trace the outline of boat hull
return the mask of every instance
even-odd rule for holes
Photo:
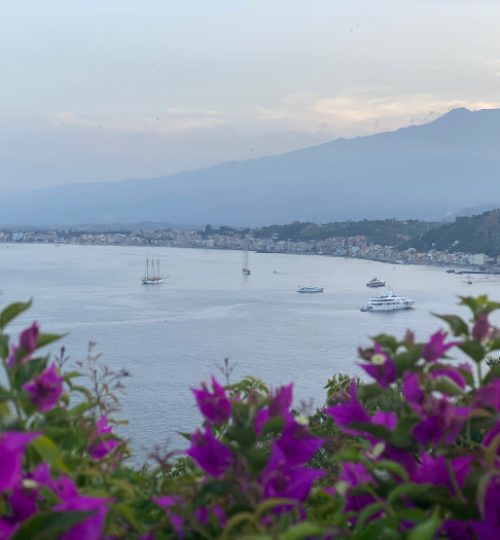
[[[301,294],[314,294],[323,293],[325,289],[321,288],[317,288],[319,289],[310,290],[306,290],[302,289],[297,290],[298,293]]]
[[[365,312],[390,312],[395,311],[412,309],[415,302],[410,300],[411,301],[407,301],[395,304],[389,305],[374,305],[366,304],[360,307],[360,311]]]
[[[161,279],[156,280],[146,279],[142,279],[142,284],[145,285],[155,285],[160,284],[164,281]]]

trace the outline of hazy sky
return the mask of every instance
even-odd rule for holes
[[[0,0],[0,190],[15,190],[80,181],[97,181],[154,176],[231,159],[244,159],[280,152],[340,137],[371,133],[428,120],[456,106],[475,108],[500,106],[500,0],[330,0]]]

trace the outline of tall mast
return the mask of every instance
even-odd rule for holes
[[[149,257],[147,254],[146,267],[146,279],[149,279]]]

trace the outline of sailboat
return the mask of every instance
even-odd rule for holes
[[[243,263],[242,267],[242,271],[243,275],[247,276],[251,274],[251,272],[249,268],[249,257],[248,244],[248,240],[249,239],[245,238],[244,247]]]
[[[151,260],[148,256],[146,260],[146,270],[145,275],[141,279],[143,285],[149,285],[160,284],[163,280],[161,276],[160,269],[160,262],[158,258],[156,260],[151,257]]]

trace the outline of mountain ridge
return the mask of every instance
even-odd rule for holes
[[[455,109],[429,123],[405,127],[392,131],[349,139],[343,138],[277,155],[238,161],[234,160],[206,167],[148,179],[128,179],[116,182],[70,184],[20,193],[4,193],[0,199],[0,223],[6,225],[33,224],[37,225],[150,221],[166,221],[174,223],[206,223],[255,226],[298,220],[319,222],[352,219],[406,218],[437,219],[466,207],[486,205],[494,196],[500,201],[500,158],[496,149],[500,147],[500,109],[474,111]]]

